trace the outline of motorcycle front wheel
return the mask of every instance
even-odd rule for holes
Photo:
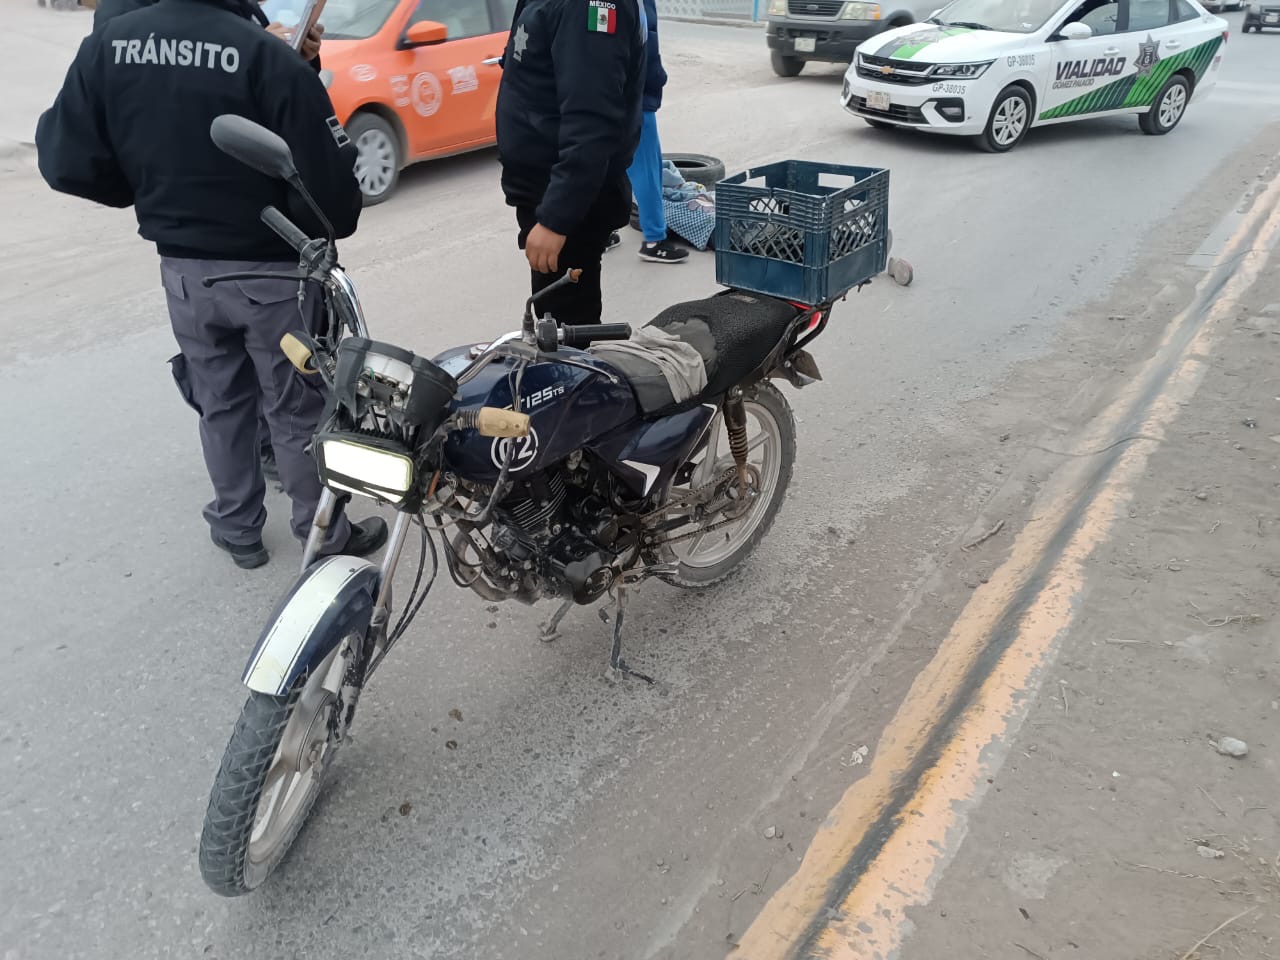
[[[661,560],[677,565],[677,573],[663,577],[672,584],[688,588],[707,588],[725,579],[748,558],[767,534],[781,508],[793,472],[796,447],[795,417],[784,395],[766,379],[746,390],[743,399],[747,422],[748,461],[758,479],[753,506],[739,519],[731,520],[721,513],[706,517],[699,523],[705,530],[690,537],[687,527],[673,532],[686,538],[659,548]],[[705,447],[686,472],[688,480],[672,486],[669,496],[702,487],[734,467],[722,412],[712,425]]]
[[[203,879],[212,891],[226,897],[240,896],[260,886],[283,859],[311,811],[337,748],[331,732],[338,699],[322,686],[340,646],[315,670],[301,678],[287,696],[276,697],[253,691],[246,702],[228,744],[213,785],[199,846],[199,865]]]

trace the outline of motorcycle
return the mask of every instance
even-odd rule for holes
[[[649,346],[635,350],[629,325],[567,326],[537,315],[538,295],[526,302],[520,328],[485,344],[460,346],[429,359],[370,337],[355,287],[339,264],[333,235],[312,239],[277,209],[268,206],[261,219],[299,253],[298,280],[321,288],[327,319],[319,334],[288,334],[280,345],[302,375],[321,378],[331,402],[311,447],[325,488],[304,551],[301,575],[274,611],[250,656],[241,678],[250,691],[215,777],[199,847],[201,876],[215,893],[235,897],[259,887],[282,860],[312,808],[335,755],[348,738],[361,694],[422,607],[443,562],[452,581],[490,601],[561,602],[543,631],[550,640],[569,609],[606,600],[613,606],[610,677],[654,681],[627,663],[622,648],[628,594],[651,577],[685,588],[709,588],[740,567],[767,533],[781,508],[795,463],[796,427],[791,408],[774,380],[804,387],[822,378],[805,347],[824,331],[836,297],[812,307],[729,288],[705,300],[669,308],[640,332]],[[287,143],[241,116],[216,118],[210,134],[223,152],[292,186],[328,228],[298,175]],[[320,553],[338,506],[362,496],[398,511],[381,563]],[[402,605],[393,596],[397,571],[416,532],[418,568]],[[546,294],[578,278],[571,269]]]

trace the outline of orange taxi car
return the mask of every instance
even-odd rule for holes
[[[495,106],[501,71],[498,63],[505,47],[516,0],[327,0],[321,19],[325,29],[322,51],[323,74],[338,118],[358,149],[356,172],[367,205],[382,202],[392,194],[402,169],[411,163],[488,147],[495,143]]]

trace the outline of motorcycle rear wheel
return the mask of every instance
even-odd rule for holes
[[[748,462],[759,474],[758,500],[742,519],[686,540],[658,548],[661,562],[678,564],[677,571],[662,578],[671,584],[692,589],[705,589],[724,580],[746,561],[767,534],[781,508],[793,472],[796,447],[795,417],[784,395],[766,379],[745,390],[743,400],[747,416]],[[722,414],[717,415],[707,442],[694,467],[691,480],[684,487],[698,488],[733,466]],[[723,513],[708,518],[704,526],[713,526],[726,520]],[[680,492],[682,486],[673,486],[668,495]]]
[[[243,895],[260,886],[281,862],[310,814],[336,750],[329,727],[336,699],[322,684],[337,653],[337,648],[317,669],[300,679],[288,695],[278,697],[252,691],[242,710],[214,781],[199,846],[199,865],[203,879],[212,891],[227,898]]]

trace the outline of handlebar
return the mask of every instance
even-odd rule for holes
[[[274,206],[267,206],[260,214],[261,221],[293,248],[297,252],[301,254],[311,241],[302,231]]]
[[[613,324],[567,325],[561,327],[561,342],[566,346],[583,349],[598,341],[609,341],[628,340],[632,332],[631,324],[615,323]]]

